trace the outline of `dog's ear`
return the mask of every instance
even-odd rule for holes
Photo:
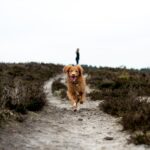
[[[66,65],[63,69],[64,74],[65,73],[69,72],[69,70],[71,67],[69,64],[67,67]]]
[[[77,65],[78,71],[79,69],[79,74],[82,75],[84,71],[82,67],[79,65]]]

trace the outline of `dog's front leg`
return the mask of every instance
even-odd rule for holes
[[[79,104],[83,104],[85,100],[85,93],[83,92],[79,92],[78,99],[78,101],[81,103]]]
[[[74,110],[75,112],[77,109],[77,104],[76,97],[72,94],[69,92],[67,92],[67,95],[69,99],[70,100]]]
[[[84,92],[83,94],[82,92],[81,99],[80,103],[83,104],[85,100],[86,97]]]

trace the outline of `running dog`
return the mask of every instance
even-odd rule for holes
[[[80,65],[74,66],[68,65],[63,68],[64,73],[68,74],[67,75],[67,95],[69,99],[70,100],[73,107],[73,110],[76,111],[77,111],[77,109],[78,103],[83,104],[83,103],[85,100],[85,94],[86,96],[85,91],[86,85],[85,78],[83,76],[83,69]]]

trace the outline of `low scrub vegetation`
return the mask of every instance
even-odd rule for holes
[[[62,66],[60,65],[49,64],[39,63],[31,63],[21,64],[23,63],[17,64],[9,64],[1,63],[0,66],[0,111],[0,122],[9,118],[12,116],[19,116],[17,115],[10,115],[18,113],[22,114],[26,114],[28,110],[32,111],[36,111],[41,110],[46,103],[45,92],[44,94],[43,88],[44,82],[55,75],[62,72]]]
[[[100,68],[88,66],[83,66],[86,74],[88,73],[87,82],[93,90],[87,95],[93,100],[103,100],[100,105],[100,109],[107,113],[112,114],[110,115],[118,116],[122,118],[120,122],[123,126],[123,129],[131,132],[131,137],[130,142],[134,142],[136,144],[145,144],[150,145],[150,104],[147,99],[150,95],[150,69],[146,69],[138,70],[122,68]],[[46,64],[42,63],[10,64],[0,63],[0,123],[10,118],[14,118],[19,121],[23,121],[22,120],[21,114],[26,114],[28,110],[32,111],[36,111],[41,110],[46,103],[47,103],[43,89],[44,82],[57,74],[63,73],[62,72],[63,65]],[[60,79],[53,81],[52,87],[52,91],[54,95],[58,95],[62,98],[66,98],[66,87]]]
[[[150,145],[150,105],[149,100],[147,100],[150,95],[150,71],[147,69],[138,70],[122,68],[104,68],[88,67],[86,66],[84,67],[89,76],[87,79],[88,85],[89,83],[91,87],[95,89],[95,90],[88,95],[94,100],[104,100],[100,105],[100,109],[107,113],[111,114],[112,115],[121,117],[121,123],[123,126],[124,130],[127,130],[131,132],[131,137],[130,141],[135,143],[136,144],[145,144]],[[143,98],[146,97],[148,98]]]
[[[59,79],[55,80],[52,84],[52,93],[56,96],[58,96],[62,98],[67,98],[67,96],[66,92],[67,88],[66,85],[61,82],[61,79]]]

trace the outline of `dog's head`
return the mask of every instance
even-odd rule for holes
[[[66,72],[68,76],[71,81],[74,82],[81,76],[82,76],[83,72],[83,68],[79,65],[75,66],[68,65],[70,66],[65,66],[63,70],[65,74]]]

